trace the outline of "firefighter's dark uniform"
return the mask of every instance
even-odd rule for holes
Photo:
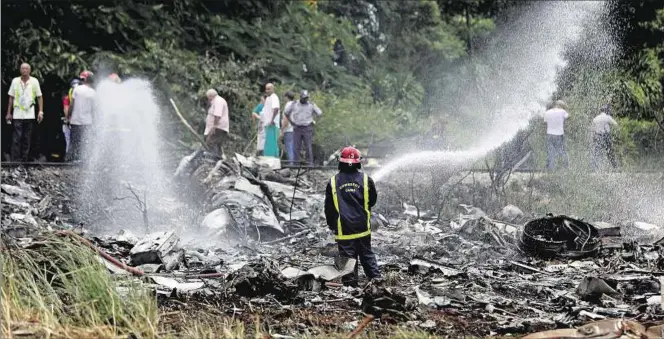
[[[368,175],[356,170],[349,172],[342,171],[331,178],[326,188],[325,211],[328,226],[336,236],[340,256],[350,258],[357,259],[358,257],[366,275],[370,279],[381,277],[375,256],[371,248],[371,227],[370,223],[371,209],[375,204],[377,199],[377,194],[373,180]],[[343,278],[344,283],[350,285],[357,285],[357,265],[355,265],[355,274]]]

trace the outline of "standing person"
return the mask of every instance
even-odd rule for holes
[[[223,147],[225,142],[228,138],[229,128],[229,112],[227,103],[225,99],[218,95],[217,91],[213,89],[210,89],[205,93],[210,103],[206,121],[206,128],[204,134],[208,149],[213,153],[223,158],[224,156]]]
[[[11,161],[27,161],[30,150],[33,131],[35,124],[35,103],[38,102],[39,110],[36,119],[39,124],[44,118],[43,106],[43,99],[39,81],[35,78],[30,76],[31,70],[31,66],[24,62],[20,67],[20,72],[21,76],[13,79],[8,92],[9,100],[6,117],[6,122],[13,125],[13,134],[11,152]]]
[[[593,141],[592,150],[592,167],[597,169],[605,156],[607,157],[612,168],[617,168],[617,164],[613,148],[611,134],[611,126],[618,126],[617,122],[610,116],[610,106],[607,104],[602,112],[592,120]]]
[[[553,107],[545,112],[544,116],[544,120],[547,126],[547,130],[546,141],[548,157],[547,162],[547,168],[551,170],[555,168],[555,161],[559,156],[562,160],[564,169],[568,167],[568,159],[565,148],[564,137],[564,124],[569,115],[566,109],[566,105],[563,100],[559,100],[554,103]]]
[[[288,107],[285,113],[294,130],[294,161],[299,164],[300,160],[300,151],[304,142],[305,147],[307,162],[309,166],[313,166],[313,153],[312,149],[313,133],[314,115],[319,116],[323,113],[316,105],[308,101],[308,91],[304,90],[300,92],[300,100]]]
[[[278,96],[274,92],[274,86],[271,82],[265,85],[266,97],[264,106],[261,112],[261,119],[263,123],[263,127],[265,132],[265,146],[263,152],[264,156],[276,157],[279,158],[280,154],[278,145],[279,129],[279,123],[280,125],[279,116],[280,104]]]
[[[339,256],[344,258],[359,259],[366,276],[370,279],[379,278],[380,274],[376,259],[371,247],[371,208],[376,204],[377,194],[374,182],[366,173],[361,172],[361,153],[353,147],[347,147],[341,150],[338,167],[339,173],[331,178],[326,188],[325,211],[327,225],[335,235],[339,251]],[[345,276],[342,280],[345,285],[357,286],[358,274],[357,276],[358,267],[356,263],[354,274]]]
[[[257,152],[256,156],[261,156],[263,153],[265,142],[265,136],[261,119],[260,115],[264,106],[266,95],[262,93],[261,97],[261,101],[254,109],[252,113],[252,127],[257,128],[256,130],[257,144]],[[256,127],[255,124],[256,121],[258,121],[258,126]]]
[[[293,135],[293,127],[290,123],[287,116],[284,114],[282,121],[282,134],[284,142],[284,146],[286,151],[288,162],[289,165],[293,165],[295,157]],[[288,100],[284,108],[284,112],[293,104],[295,103],[295,94],[289,90],[285,95]]]
[[[109,80],[115,83],[121,83],[122,80],[121,79],[118,75],[117,73],[111,73],[108,77]]]
[[[72,98],[70,107],[66,118],[70,123],[71,132],[70,147],[70,151],[67,157],[69,161],[77,161],[81,160],[83,154],[86,150],[90,135],[94,117],[96,91],[92,87],[93,77],[93,73],[89,71],[84,71],[79,75],[83,83],[75,87],[72,93]]]
[[[70,84],[70,88],[67,93],[63,98],[63,112],[62,123],[63,121],[62,127],[63,133],[65,140],[65,154],[68,154],[70,147],[70,138],[71,134],[70,123],[67,118],[68,114],[71,104],[72,99],[73,91],[81,82],[79,78],[74,78]]]

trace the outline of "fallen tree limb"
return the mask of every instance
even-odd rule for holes
[[[201,143],[203,147],[207,150],[207,143],[206,143],[204,138],[198,134],[195,130],[188,122],[180,112],[173,99],[169,98],[170,101],[176,113],[180,119],[181,121],[187,128]]]
[[[258,133],[259,132],[255,131],[252,137],[249,142],[246,146],[243,151],[243,155],[248,153],[247,152],[247,151],[254,141],[257,139]]]

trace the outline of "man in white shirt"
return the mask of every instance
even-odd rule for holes
[[[70,142],[70,151],[67,158],[71,161],[76,161],[81,160],[81,156],[86,149],[94,120],[96,91],[91,87],[93,72],[85,71],[79,76],[84,82],[76,87],[72,94],[72,101],[70,106],[69,113],[66,117],[70,122],[71,131]]]
[[[260,115],[265,133],[265,143],[262,155],[267,156],[280,158],[280,154],[278,144],[279,131],[280,121],[279,117],[280,103],[278,96],[274,92],[274,85],[271,83],[266,84],[265,89],[267,96],[265,100],[265,103]]]
[[[281,129],[288,161],[289,165],[293,165],[295,155],[294,148],[294,141],[293,134],[294,130],[292,125],[289,121],[287,116],[284,113],[282,120]],[[288,91],[285,95],[288,100],[284,108],[284,112],[288,110],[291,105],[295,102],[295,95],[292,91]]]
[[[226,100],[221,97],[215,89],[210,89],[205,93],[210,103],[206,120],[206,126],[204,134],[207,145],[209,151],[222,158],[224,157],[223,146],[228,137],[229,129],[229,112]]]
[[[592,120],[591,128],[593,133],[592,158],[592,164],[593,168],[597,169],[602,161],[602,159],[605,155],[608,158],[610,165],[614,168],[618,167],[613,149],[611,133],[611,126],[617,126],[617,122],[611,117],[609,105],[606,105],[601,113]]]
[[[564,168],[568,168],[568,159],[565,148],[564,137],[564,126],[565,120],[569,117],[569,113],[566,110],[566,104],[561,100],[559,100],[554,103],[553,107],[545,112],[544,116],[544,120],[547,126],[546,144],[548,156],[547,161],[547,168],[551,170],[555,168],[555,162],[556,158],[560,157],[563,163]]]
[[[13,79],[8,92],[9,100],[6,117],[6,122],[13,125],[11,156],[11,161],[27,161],[30,150],[33,131],[36,119],[39,124],[44,118],[43,106],[43,99],[39,81],[35,78],[30,76],[31,70],[31,66],[24,62],[20,67],[21,76]],[[35,109],[34,107],[37,102],[39,106],[38,114],[35,118]]]

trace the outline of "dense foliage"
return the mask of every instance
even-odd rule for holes
[[[618,155],[624,165],[646,165],[653,168],[659,168],[664,152],[664,84],[664,3],[656,0],[618,1],[612,3],[611,20],[606,24],[614,28],[614,36],[616,40],[616,56],[598,64],[583,64],[583,55],[587,50],[568,56],[573,62],[562,77],[559,95],[569,99],[569,103],[575,107],[578,118],[572,120],[573,136],[581,148],[587,147],[587,121],[597,114],[600,107],[611,101],[611,110],[617,118],[621,128],[614,130],[614,141]]]
[[[454,93],[479,83],[484,66],[475,62],[474,55],[487,44],[503,13],[517,9],[523,3],[503,0],[416,0],[341,0],[275,1],[261,0],[231,1],[175,0],[166,2],[121,0],[98,2],[38,1],[6,1],[2,3],[3,34],[2,39],[2,84],[5,91],[22,61],[32,63],[34,76],[42,80],[47,106],[54,132],[58,130],[59,98],[67,88],[70,79],[84,69],[91,69],[100,74],[116,72],[122,77],[140,76],[151,79],[162,95],[162,105],[169,118],[175,119],[167,98],[173,98],[194,126],[202,131],[205,103],[203,95],[208,88],[214,87],[229,101],[233,134],[247,140],[251,138],[249,112],[258,101],[262,86],[269,81],[279,84],[281,96],[285,89],[308,89],[317,93],[312,96],[325,111],[317,127],[316,142],[328,152],[344,144],[365,144],[375,140],[432,129],[431,120],[443,120],[450,136],[465,122],[449,118],[436,107],[440,92]],[[621,27],[617,67],[600,79],[592,70],[574,69],[561,83],[560,95],[581,103],[594,101],[574,90],[585,74],[604,85],[606,94],[614,96],[619,117],[632,121],[623,126],[628,129],[651,124],[660,128],[639,128],[633,133],[664,133],[663,57],[664,25],[664,5],[656,0],[614,3],[614,27]],[[636,153],[651,147],[634,139]],[[182,129],[178,137],[189,144],[194,140]],[[633,131],[620,131],[618,142]],[[594,109],[575,105],[590,115]],[[451,99],[446,105],[456,105]]]

